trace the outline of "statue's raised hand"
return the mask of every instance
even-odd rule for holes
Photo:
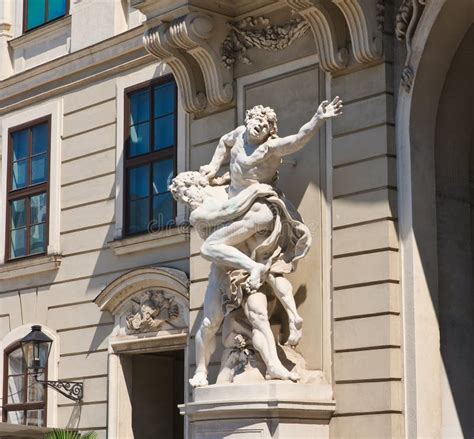
[[[333,117],[341,115],[343,106],[342,101],[337,95],[330,103],[326,100],[321,103],[317,110],[316,115],[319,119],[327,119]]]

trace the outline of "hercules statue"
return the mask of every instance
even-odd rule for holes
[[[270,108],[259,105],[247,111],[244,125],[221,137],[210,164],[200,167],[200,172],[183,172],[174,179],[170,189],[176,199],[187,204],[191,208],[190,222],[205,241],[201,248],[201,255],[211,261],[211,269],[204,301],[203,318],[196,336],[196,372],[190,382],[193,387],[208,385],[208,364],[215,347],[216,334],[224,321],[223,342],[228,352],[231,346],[230,334],[247,337],[266,365],[266,378],[298,381],[299,375],[285,368],[278,357],[274,338],[270,325],[267,309],[267,295],[270,290],[281,303],[289,318],[289,337],[287,343],[292,346],[297,345],[301,337],[302,320],[297,311],[291,284],[283,275],[295,271],[298,260],[305,256],[311,244],[310,232],[291,203],[275,186],[277,171],[283,157],[302,149],[328,119],[342,114],[342,101],[337,97],[331,102],[323,101],[310,121],[301,127],[298,133],[285,137],[278,137],[276,113]],[[237,308],[242,308],[250,330],[228,316]],[[230,158],[230,176],[216,177],[223,163]],[[221,370],[226,362],[224,353]],[[224,184],[230,179],[229,186],[225,189]]]

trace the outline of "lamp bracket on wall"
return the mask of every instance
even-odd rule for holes
[[[39,380],[35,377],[36,382],[46,385],[54,389],[69,399],[79,402],[83,400],[83,383],[79,382],[69,381],[47,381]]]

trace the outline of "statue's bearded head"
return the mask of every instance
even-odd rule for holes
[[[277,117],[275,111],[269,107],[263,107],[262,105],[258,105],[246,111],[245,123],[247,130],[247,134],[250,139],[256,143],[264,143],[269,137],[273,137],[277,135]]]
[[[200,206],[203,202],[206,195],[204,190],[209,184],[208,179],[200,173],[195,171],[181,172],[173,179],[169,189],[173,196],[176,200],[186,204],[193,210]]]

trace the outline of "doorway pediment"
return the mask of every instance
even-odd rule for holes
[[[131,271],[121,276],[106,287],[94,300],[101,310],[110,312],[115,317],[116,329],[115,336],[130,336],[134,337],[159,333],[167,334],[179,332],[188,333],[189,317],[189,292],[187,275],[180,270],[161,267],[147,267]]]

